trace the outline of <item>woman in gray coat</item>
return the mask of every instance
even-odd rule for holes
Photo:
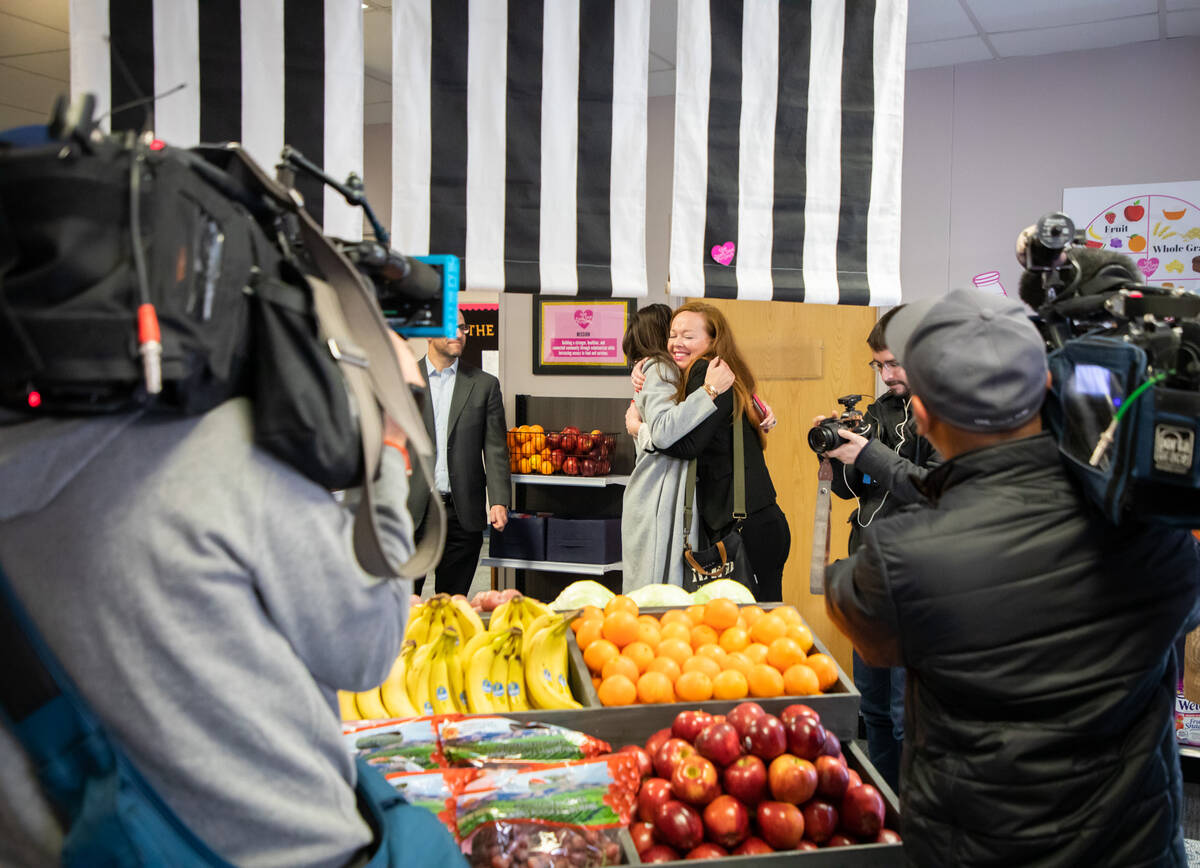
[[[653,304],[636,312],[626,333],[623,347],[627,358],[645,360],[641,367],[646,382],[636,394],[627,416],[627,429],[635,438],[635,466],[624,494],[622,516],[623,592],[649,584],[666,583],[682,586],[683,521],[685,477],[688,462],[655,451],[673,444],[715,411],[715,397],[731,387],[735,378],[727,365],[715,358],[705,375],[705,386],[677,405],[675,401],[680,370],[665,350],[672,312],[666,304]]]

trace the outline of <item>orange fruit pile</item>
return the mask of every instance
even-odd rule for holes
[[[833,686],[839,676],[833,659],[824,653],[812,653],[813,635],[794,606],[783,606],[767,611],[755,605],[741,606],[725,598],[666,612],[659,617],[640,613],[636,602],[618,594],[602,609],[589,605],[571,625],[603,705],[686,702],[819,694]]]

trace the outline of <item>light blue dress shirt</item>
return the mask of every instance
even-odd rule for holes
[[[435,426],[436,457],[435,470],[435,484],[440,493],[449,493],[451,489],[448,470],[447,451],[449,419],[450,408],[457,374],[458,360],[439,373],[427,357],[426,359],[427,378],[429,382]]]

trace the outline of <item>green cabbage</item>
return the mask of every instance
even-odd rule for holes
[[[633,590],[627,595],[641,607],[686,607],[694,602],[692,595],[678,586],[667,584],[649,584]]]
[[[705,603],[714,598],[726,598],[740,604],[752,604],[757,602],[745,585],[730,579],[721,579],[702,586],[691,595],[693,603]]]
[[[594,580],[581,580],[568,585],[550,605],[552,609],[560,611],[572,610],[587,605],[592,605],[602,608],[615,596],[613,592]]]

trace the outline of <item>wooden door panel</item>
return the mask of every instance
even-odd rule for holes
[[[876,379],[868,364],[871,357],[865,340],[877,317],[876,308],[771,302],[707,300],[722,310],[729,321],[739,347],[759,381],[758,392],[774,410],[780,422],[767,438],[766,461],[791,531],[791,547],[783,578],[783,600],[796,606],[848,674],[851,670],[851,644],[827,619],[824,599],[808,593],[818,460],[806,443],[812,417],[840,410],[836,397],[851,393],[863,394],[867,404],[874,394]],[[833,498],[831,554],[834,559],[846,557],[849,529],[847,521],[856,503]],[[790,347],[795,349],[796,376],[788,376],[785,362]]]

